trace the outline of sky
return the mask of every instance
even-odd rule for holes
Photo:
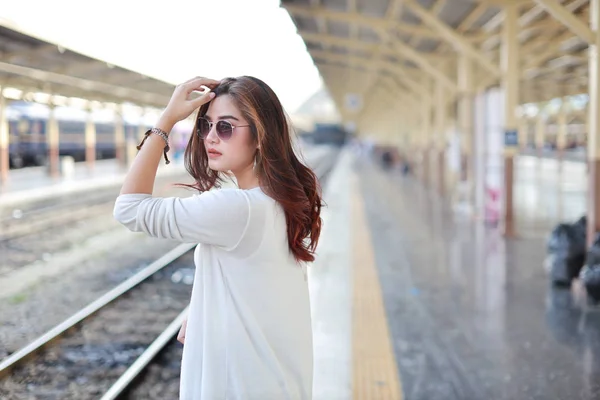
[[[135,0],[103,0],[99,1],[65,0],[3,0],[0,9],[0,17],[32,33],[87,55],[176,84],[197,76],[219,79],[229,76],[252,75],[263,80],[273,88],[288,113],[293,113],[306,99],[322,87],[321,79],[287,11],[279,6],[280,0],[172,0],[156,2]]]

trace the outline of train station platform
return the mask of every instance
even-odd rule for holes
[[[122,165],[116,159],[96,160],[92,169],[84,162],[69,164],[69,170],[57,177],[52,177],[48,174],[47,167],[29,167],[10,171],[10,180],[5,184],[0,184],[0,208],[15,206],[20,204],[59,196],[79,193],[95,189],[100,189],[108,187],[118,187],[123,181],[127,172],[127,167]],[[178,158],[171,157],[171,162],[168,166],[162,161],[156,176],[163,177],[186,174],[182,156]],[[299,144],[299,150],[308,165],[328,151],[325,147],[315,147],[308,144]]]
[[[122,166],[114,159],[96,161],[92,170],[83,162],[74,163],[68,174],[64,174],[58,177],[50,177],[46,167],[31,167],[20,169],[10,170],[10,181],[0,187],[0,208],[14,206],[26,202],[30,202],[62,195],[73,194],[100,188],[119,185],[123,181],[127,171],[126,167]],[[159,176],[182,173],[185,171],[182,163],[173,162],[167,166],[163,164],[159,166]]]
[[[585,163],[563,164],[558,174],[555,160],[520,157],[516,185],[518,218],[523,234],[513,239],[504,238],[498,228],[486,227],[482,222],[456,213],[448,200],[412,177],[407,177],[396,171],[384,170],[371,160],[345,152],[333,173],[325,193],[324,229],[316,263],[309,269],[315,346],[314,399],[500,399],[599,399],[600,319],[597,308],[587,303],[584,289],[576,282],[571,289],[558,289],[551,286],[544,270],[546,228],[556,222],[581,216],[579,212],[585,210],[584,188]]]

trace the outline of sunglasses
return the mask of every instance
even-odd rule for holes
[[[233,133],[233,130],[238,127],[247,127],[251,125],[243,125],[233,126],[230,122],[222,120],[216,122],[212,122],[207,119],[203,117],[199,117],[197,124],[197,132],[199,136],[202,140],[206,139],[211,130],[213,125],[216,125],[216,130],[218,137],[222,140],[226,141],[230,139]]]

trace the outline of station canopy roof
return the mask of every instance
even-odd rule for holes
[[[476,88],[487,87],[498,84],[502,75],[500,59],[504,16],[503,5],[512,0],[282,0],[281,6],[288,11],[336,103],[344,102],[344,93],[356,91],[366,93],[378,85],[391,93],[405,92],[417,99],[433,93],[423,87],[422,73],[439,80],[449,92],[457,93],[458,54],[465,54],[476,67],[473,74]],[[589,0],[541,0],[529,1],[513,0],[518,6],[518,38],[520,43],[521,89],[520,103],[549,100],[561,96],[588,92],[588,45],[594,37],[589,27]]]
[[[16,88],[24,92],[39,92],[111,103],[133,103],[139,106],[154,107],[163,107],[167,104],[175,85],[164,82],[121,67],[115,66],[71,50],[29,33],[0,17],[0,86]]]

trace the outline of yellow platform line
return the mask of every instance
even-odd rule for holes
[[[352,315],[353,323],[352,347],[353,353],[353,399],[362,400],[403,400],[401,384],[393,350],[376,267],[370,232],[363,204],[363,199],[359,192],[357,181],[353,180],[352,190],[353,274],[353,311]]]

